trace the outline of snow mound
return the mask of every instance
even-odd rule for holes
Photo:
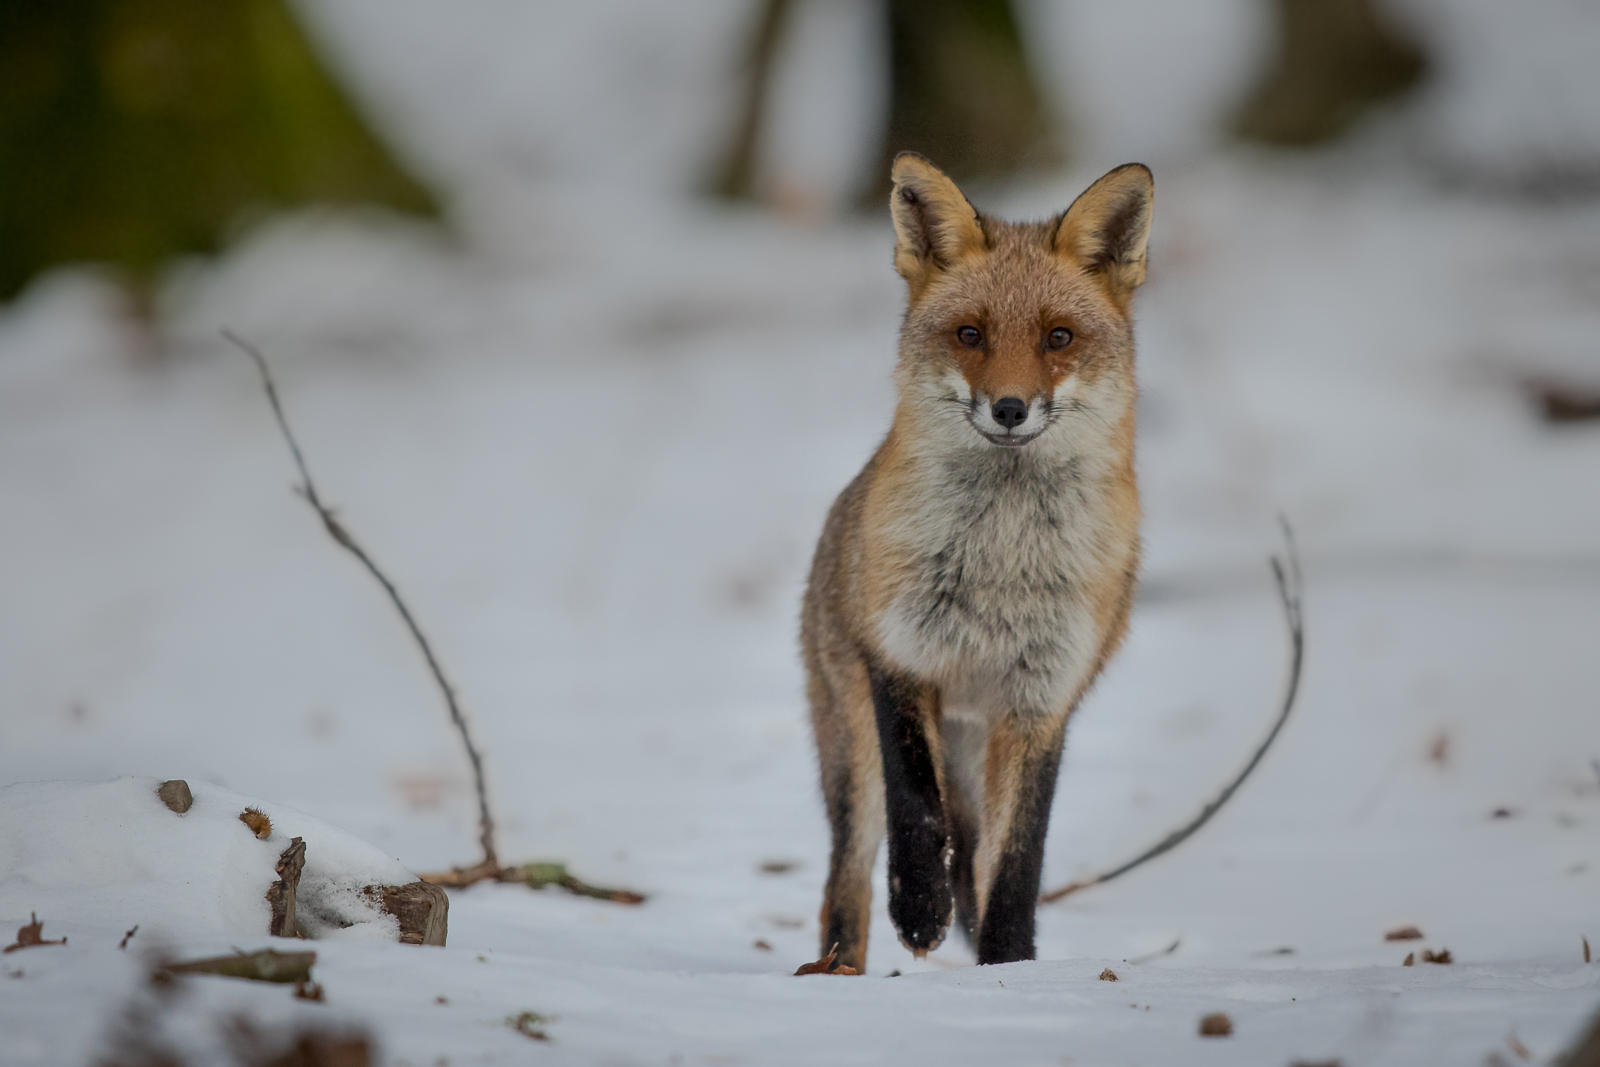
[[[404,884],[418,880],[411,871],[369,843],[299,811],[202,782],[189,782],[194,804],[182,815],[169,810],[158,796],[159,778],[127,776],[104,782],[31,782],[0,788],[0,930],[23,923],[33,911],[67,931],[120,932],[137,924],[143,934],[176,939],[265,935],[270,923],[267,889],[276,879],[276,860],[295,836],[307,842],[306,862],[297,893],[297,920],[304,933],[311,938],[398,940],[398,922],[360,892],[364,886]],[[261,840],[239,818],[248,807],[264,813],[271,822],[271,835]]]

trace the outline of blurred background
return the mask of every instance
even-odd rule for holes
[[[444,657],[486,750],[505,859],[564,858],[589,877],[651,892],[653,904],[628,914],[483,885],[451,912],[457,937],[630,965],[753,970],[812,955],[826,850],[795,641],[799,592],[823,513],[888,428],[901,285],[891,270],[885,161],[909,147],[945,166],[986,213],[1045,217],[1112,166],[1139,159],[1157,175],[1150,281],[1138,299],[1147,568],[1132,639],[1072,726],[1046,861],[1052,885],[1121,861],[1188,815],[1235,770],[1272,716],[1284,666],[1283,634],[1265,563],[1283,512],[1298,529],[1308,576],[1309,665],[1301,707],[1267,762],[1212,827],[1139,875],[1041,911],[1041,955],[1125,956],[1184,938],[1183,960],[1236,963],[1284,943],[1323,963],[1370,962],[1385,924],[1431,920],[1462,959],[1565,951],[1600,897],[1600,710],[1593,670],[1600,602],[1600,5],[1563,0],[730,0],[531,2],[524,0],[37,0],[0,10],[0,783],[134,773],[208,780],[317,813],[425,870],[475,860],[471,778],[425,673],[388,605],[289,490],[294,475],[250,366],[218,336],[229,328],[266,350],[323,494],[398,582]],[[908,967],[879,908],[873,964]],[[922,967],[971,959],[954,941]]]

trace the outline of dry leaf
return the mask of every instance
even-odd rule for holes
[[[293,996],[298,999],[319,1002],[325,1002],[324,990],[322,984],[306,980],[302,980],[296,983]]]
[[[271,836],[272,830],[270,820],[266,814],[255,808],[248,808],[240,814],[239,818],[251,831],[257,839],[265,840]]]
[[[138,931],[140,925],[136,924],[128,930],[118,946],[119,950],[125,950],[129,942]]]
[[[1385,933],[1384,938],[1387,942],[1419,940],[1423,938],[1423,933],[1414,924],[1389,930]]]
[[[544,1028],[552,1019],[534,1011],[524,1011],[516,1015],[508,1017],[506,1023],[518,1032],[530,1038],[541,1041],[551,1040]]]
[[[752,947],[758,951],[769,952],[773,951],[773,947],[769,942],[764,939],[757,939],[752,943]]]
[[[58,940],[46,940],[42,938],[42,922],[38,920],[35,913],[30,913],[31,922],[18,930],[16,943],[5,947],[3,952],[8,953],[26,948],[54,945],[66,945],[67,941],[65,937]]]
[[[1506,1043],[1511,1052],[1521,1060],[1528,1061],[1532,1059],[1532,1053],[1518,1038],[1514,1032],[1507,1036]]]
[[[795,976],[818,974],[839,975],[859,975],[859,971],[849,965],[836,965],[838,946],[836,942],[826,955],[820,959],[803,965],[795,971]]]
[[[1229,1016],[1224,1013],[1216,1012],[1204,1016],[1200,1022],[1199,1033],[1203,1036],[1230,1036],[1233,1031],[1233,1025]]]
[[[1402,966],[1409,967],[1413,966],[1415,962],[1415,953],[1409,953],[1404,960]]]
[[[1436,953],[1430,950],[1424,949],[1422,952],[1422,961],[1426,963],[1445,964],[1449,964],[1453,962],[1452,955],[1448,949],[1442,949]]]
[[[1115,982],[1119,980],[1118,976],[1108,967],[1104,969],[1099,975],[1099,980]]]

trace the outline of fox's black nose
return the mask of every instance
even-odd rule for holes
[[[1023,424],[1028,419],[1028,407],[1020,398],[1012,397],[1005,397],[995,402],[991,409],[993,417],[1001,426],[1012,429]]]

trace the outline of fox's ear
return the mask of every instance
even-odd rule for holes
[[[1122,304],[1145,279],[1147,242],[1152,218],[1153,178],[1147,166],[1135,163],[1118,167],[1096,181],[1079,196],[1064,215],[1055,236],[1056,253],[1071,258],[1085,270],[1103,276],[1112,297]]]
[[[934,165],[918,154],[904,151],[895,158],[892,171],[891,211],[896,232],[895,269],[909,283],[914,297],[935,272],[946,269],[967,255],[981,251],[987,244],[976,212],[956,185]]]

